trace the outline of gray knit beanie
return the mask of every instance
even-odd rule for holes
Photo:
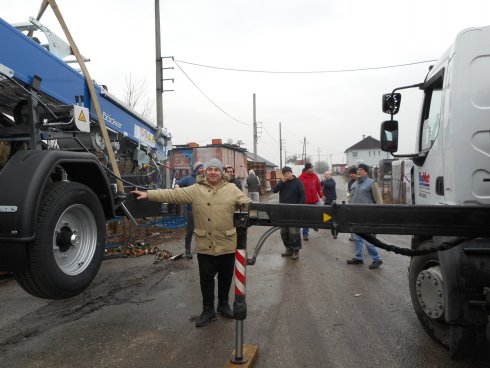
[[[213,158],[207,162],[205,166],[205,170],[206,170],[211,167],[217,167],[223,174],[223,165],[219,159],[215,158]]]

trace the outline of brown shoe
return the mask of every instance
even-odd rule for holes
[[[286,249],[286,251],[282,253],[281,254],[282,257],[289,257],[293,255],[293,251],[290,249]]]

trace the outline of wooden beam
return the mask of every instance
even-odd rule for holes
[[[85,64],[77,46],[64,20],[55,0],[47,0],[56,16],[62,28],[69,43],[73,53],[77,60],[80,66],[87,83],[93,105],[95,109],[98,120],[109,158],[112,170],[116,176],[117,187],[120,192],[124,193],[124,189],[122,181],[120,179],[120,174],[110,140],[105,124],[93,81]]]

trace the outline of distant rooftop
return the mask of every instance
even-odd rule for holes
[[[353,150],[376,149],[380,149],[381,145],[380,141],[370,136],[367,136],[367,137],[350,147],[345,150],[345,154],[346,153]]]
[[[257,162],[265,162],[266,166],[271,167],[278,167],[278,165],[273,163],[258,155],[257,156]],[[249,162],[250,161],[254,161],[254,154],[251,152],[247,151],[246,154]]]

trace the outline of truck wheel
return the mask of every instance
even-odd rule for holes
[[[417,256],[412,258],[409,269],[409,285],[412,303],[417,316],[423,327],[431,337],[449,349],[451,331],[450,326],[444,321],[444,282],[440,268],[440,265],[437,253],[433,253],[425,256]]]
[[[74,296],[82,292],[91,282],[99,270],[105,246],[105,218],[101,204],[95,193],[88,187],[80,183],[64,182],[57,182],[47,187],[40,204],[36,230],[36,240],[28,246],[27,264],[25,270],[17,273],[18,283],[28,292],[39,297],[53,299],[60,299]]]

